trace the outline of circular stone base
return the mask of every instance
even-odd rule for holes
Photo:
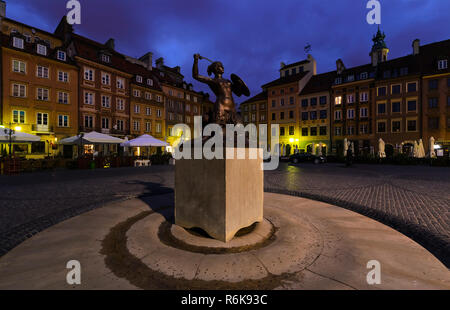
[[[207,254],[234,253],[252,250],[265,246],[272,241],[271,238],[275,232],[275,228],[271,222],[265,219],[261,223],[256,223],[251,231],[243,235],[237,234],[233,239],[226,243],[215,239],[194,234],[182,227],[177,225],[171,225],[169,232],[176,244],[181,245],[184,250]]]

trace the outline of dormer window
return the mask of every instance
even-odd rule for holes
[[[153,86],[153,80],[151,79],[147,79],[147,85],[152,86]]]
[[[408,67],[404,67],[400,68],[400,75],[403,76],[408,74]]]
[[[354,75],[350,75],[347,77],[347,81],[352,82],[350,81],[354,81]]]
[[[440,70],[447,69],[448,67],[448,62],[445,58],[445,60],[439,60],[438,63],[438,69]]]
[[[24,34],[25,40],[27,43],[31,43],[32,42],[32,38],[31,35],[27,34]]]
[[[22,38],[14,37],[13,38],[13,46],[17,48],[22,49],[24,48],[24,40]]]
[[[368,76],[367,72],[362,72],[360,75],[360,79],[363,80],[368,78]]]
[[[37,52],[38,54],[46,56],[47,54],[47,48],[46,46],[41,44],[37,44]]]
[[[110,63],[111,59],[109,55],[104,54],[103,53],[101,57],[102,61],[102,62],[109,63]]]
[[[59,50],[57,52],[57,59],[62,61],[66,61],[66,52]]]
[[[139,83],[142,83],[142,76],[137,75],[136,77],[136,81]]]
[[[341,77],[337,77],[335,80],[335,84],[341,84],[342,82],[342,78]]]

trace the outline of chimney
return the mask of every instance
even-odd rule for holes
[[[312,66],[312,70],[309,71],[312,71],[313,75],[316,75],[317,73],[317,65],[316,61],[312,55],[310,54],[307,55],[307,60],[309,61]]]
[[[112,38],[110,38],[105,44],[108,48],[114,50],[115,48],[115,40]]]
[[[0,18],[6,17],[6,2],[2,0],[0,2]]]
[[[175,69],[179,74],[180,72],[180,66],[176,66]]]
[[[156,59],[155,63],[157,68],[160,69],[162,69],[162,67],[164,64],[164,59],[163,57],[159,57],[161,58]]]
[[[147,67],[148,70],[152,70],[153,54],[152,52],[148,52],[140,58],[138,59],[141,61],[145,63]]]
[[[336,62],[336,66],[337,74],[340,74],[346,69],[344,64],[342,60],[340,59],[339,58]]]
[[[412,44],[413,50],[413,55],[418,55],[420,50],[420,41],[419,39],[415,39]]]

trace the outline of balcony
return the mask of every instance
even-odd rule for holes
[[[53,126],[46,125],[34,124],[32,126],[32,131],[38,133],[52,133],[53,131]]]

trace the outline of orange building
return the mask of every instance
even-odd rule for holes
[[[77,113],[78,109],[78,69],[68,55],[67,46],[55,35],[7,18],[2,15],[1,19],[2,87],[1,122],[2,126],[14,128],[41,137],[41,141],[24,144],[14,144],[13,148],[14,154],[31,158],[40,158],[60,154],[71,157],[73,153],[72,147],[65,147],[57,145],[57,140],[77,134],[78,127]]]

